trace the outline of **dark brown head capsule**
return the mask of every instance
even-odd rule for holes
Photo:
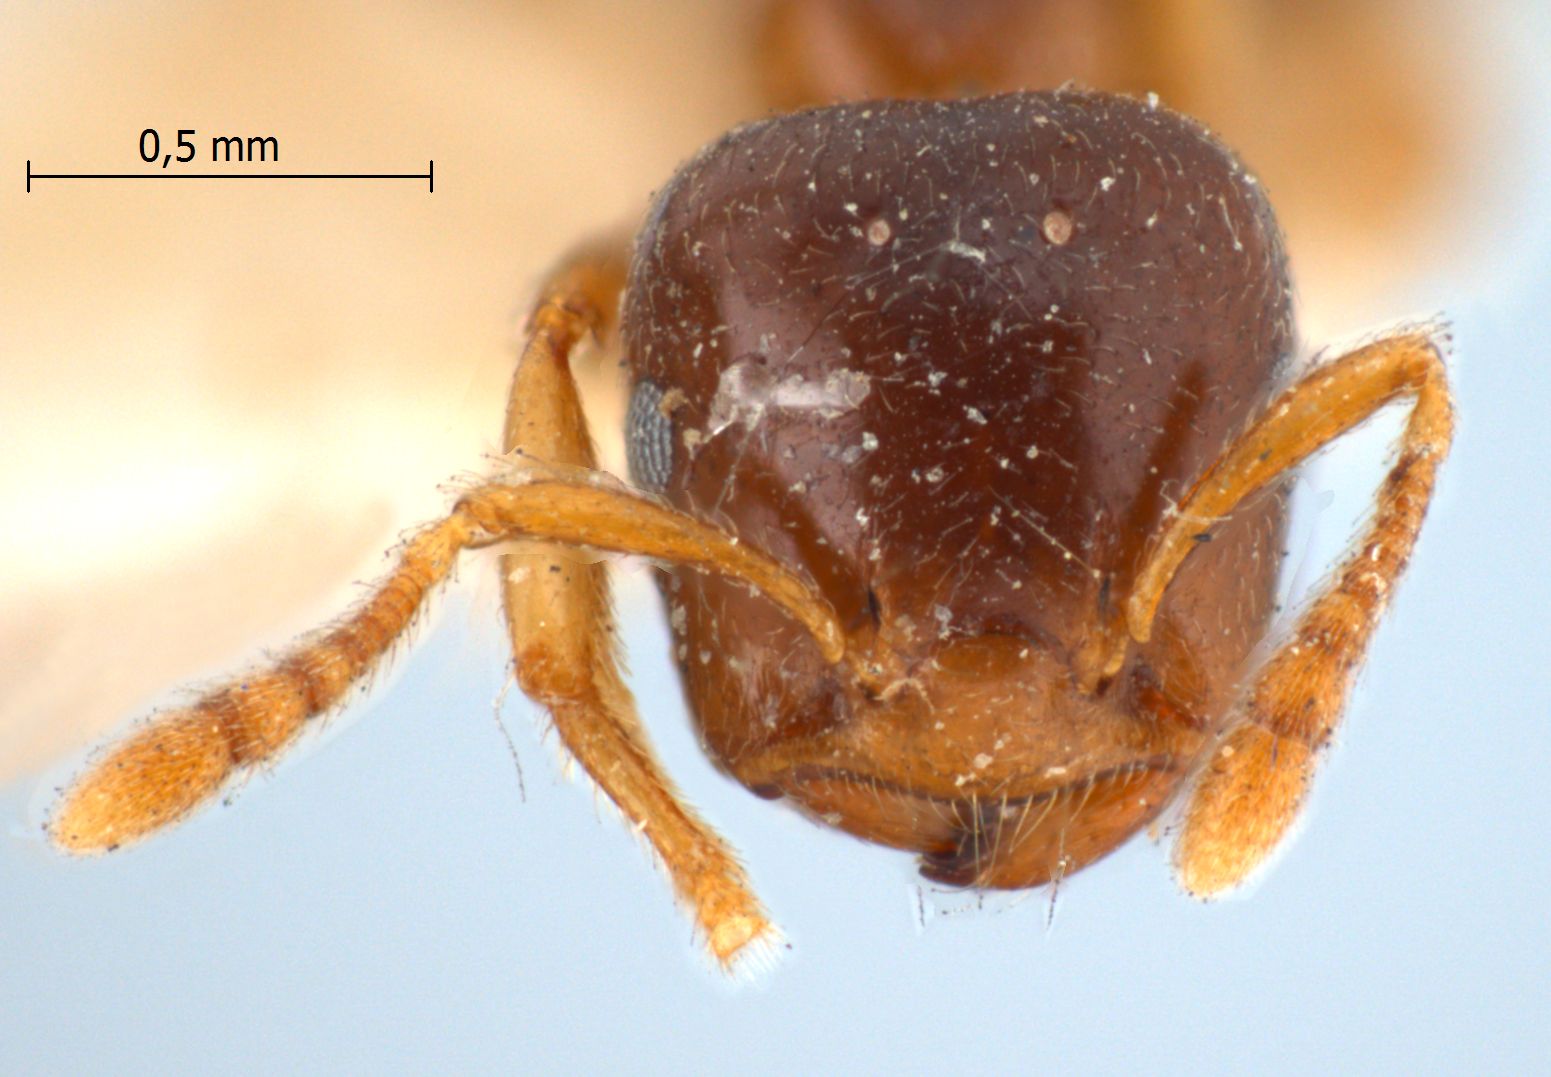
[[[1294,346],[1289,287],[1280,239],[1264,195],[1236,159],[1191,120],[1129,99],[1062,91],[949,103],[907,101],[841,106],[754,123],[725,136],[684,168],[661,195],[638,243],[622,325],[634,388],[629,439],[638,480],[679,508],[719,525],[812,578],[881,674],[872,687],[822,660],[810,639],[769,602],[727,578],[669,569],[665,584],[679,663],[705,745],[724,768],[759,794],[789,797],[815,817],[869,839],[921,852],[928,877],[995,887],[1035,886],[1101,856],[1158,813],[1201,750],[1269,616],[1284,512],[1277,496],[1235,513],[1171,584],[1154,632],[1112,676],[1094,668],[1148,541],[1170,510],[1276,387]]]

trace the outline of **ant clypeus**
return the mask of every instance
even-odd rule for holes
[[[679,797],[653,757],[617,667],[604,567],[567,556],[568,546],[634,553],[659,561],[679,667],[706,751],[746,787],[870,840],[918,852],[927,877],[962,886],[1023,889],[1059,879],[1106,854],[1183,797],[1175,866],[1189,892],[1210,896],[1236,885],[1269,854],[1296,815],[1379,615],[1410,554],[1451,436],[1451,410],[1437,341],[1424,330],[1398,332],[1298,373],[1286,262],[1269,206],[1254,178],[1197,124],[1150,101],[1067,90],[951,102],[889,101],[830,107],[745,125],[704,150],[660,194],[628,257],[616,247],[582,249],[550,277],[535,307],[507,406],[505,469],[407,542],[396,569],[357,610],[279,659],[151,723],[112,750],[69,790],[48,824],[53,841],[72,853],[107,851],[180,819],[242,769],[269,762],[370,670],[465,550],[526,539],[500,560],[519,685],[550,711],[562,743],[651,844],[723,965],[774,934],[732,851]],[[1286,514],[1277,486],[1309,455],[1400,397],[1413,401],[1400,447],[1359,543],[1273,652],[1264,656]],[[569,363],[582,340],[616,331],[633,386],[626,431],[634,489],[597,470]]]

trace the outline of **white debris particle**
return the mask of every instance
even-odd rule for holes
[[[709,414],[709,436],[715,436],[734,424],[750,429],[761,423],[767,409],[814,410],[823,418],[832,419],[854,410],[871,392],[871,378],[857,371],[843,370],[832,372],[821,382],[793,374],[777,383],[767,368],[758,359],[745,359],[732,364],[722,372]]]
[[[967,258],[982,264],[986,262],[987,256],[985,251],[968,245],[959,240],[955,239],[946,242],[942,248],[948,252]]]
[[[1149,111],[1155,111],[1158,107],[1160,101],[1159,96],[1156,92],[1148,92],[1145,98]]]
[[[986,753],[979,753],[974,758],[972,762],[976,769],[982,770],[989,766],[993,761],[993,757]]]
[[[892,237],[892,230],[886,219],[880,217],[870,222],[867,227],[866,232],[867,239],[872,245],[881,247],[889,242]]]
[[[949,638],[951,634],[950,624],[952,617],[952,612],[945,606],[939,604],[933,607],[933,615],[938,624],[937,638],[945,640]]]
[[[970,406],[965,408],[966,417],[971,421],[979,425],[986,425],[988,421],[985,415],[977,408]]]
[[[876,435],[870,432],[864,431],[861,436],[861,445],[864,451],[872,451],[876,449],[879,443]]]
[[[1039,451],[1036,445],[1030,445],[1025,453],[1026,458],[1031,460],[1036,459],[1039,455]]]
[[[936,465],[926,472],[924,477],[928,482],[935,483],[941,482],[945,476],[944,470],[940,465]]]
[[[1101,190],[1106,192],[1110,190],[1116,181],[1114,176],[1107,176],[1100,179],[1099,183]]]

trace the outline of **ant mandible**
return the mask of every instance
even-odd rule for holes
[[[111,850],[180,820],[243,770],[270,762],[366,675],[465,551],[523,538],[523,550],[499,555],[518,684],[550,713],[562,743],[655,851],[717,960],[727,967],[776,935],[731,849],[680,797],[652,755],[617,664],[605,566],[576,559],[576,547],[641,555],[658,561],[682,680],[706,751],[745,787],[869,840],[919,853],[925,876],[962,887],[1027,888],[1060,879],[1106,854],[1182,799],[1174,866],[1186,890],[1205,897],[1233,888],[1262,862],[1295,818],[1388,595],[1407,563],[1452,433],[1452,413],[1436,329],[1402,330],[1299,373],[1283,244],[1262,189],[1230,152],[1193,121],[1149,101],[1071,90],[942,102],[896,100],[825,107],[745,125],[700,152],[659,195],[628,256],[616,245],[582,248],[541,289],[510,393],[504,440],[508,466],[407,542],[391,575],[354,611],[284,656],[150,723],[107,752],[67,792],[47,825],[57,846],[81,854]],[[1260,655],[1271,623],[1287,510],[1276,490],[1306,457],[1402,397],[1412,402],[1399,448],[1359,542],[1267,658]],[[617,332],[632,385],[626,435],[634,489],[598,470],[569,363],[575,348]]]

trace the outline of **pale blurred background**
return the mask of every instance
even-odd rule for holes
[[[394,683],[331,739],[173,835],[94,864],[59,861],[36,838],[47,795],[102,732],[327,617],[379,571],[397,534],[445,507],[440,485],[470,472],[493,447],[524,298],[546,265],[584,234],[630,224],[679,161],[730,124],[762,113],[773,76],[753,59],[765,12],[757,4],[28,4],[11,1],[0,19],[0,329],[0,819],[0,1072],[753,1071],[1102,1068],[1522,1070],[1551,1066],[1551,929],[1547,929],[1546,646],[1547,351],[1541,321],[1551,283],[1549,12],[1533,0],[1475,5],[1049,2],[1027,5],[1010,55],[1091,83],[1159,92],[1216,123],[1264,178],[1289,232],[1307,336],[1313,343],[1444,310],[1455,322],[1463,435],[1411,579],[1378,645],[1307,834],[1249,900],[1203,909],[1175,895],[1158,852],[1142,841],[1069,883],[1047,932],[1048,895],[951,916],[954,899],[927,893],[922,931],[908,860],[814,828],[720,780],[696,752],[669,673],[647,574],[626,571],[622,604],[648,722],[674,774],[734,841],[796,949],[755,988],[729,992],[697,964],[688,929],[634,843],[538,745],[531,709],[514,695],[503,708],[524,766],[526,801],[490,716],[507,673],[485,564],[473,561]],[[419,171],[436,159],[436,194],[419,183],[42,182],[23,194],[24,161],[36,171],[133,171],[142,129],[196,128],[202,166],[210,135],[275,135],[284,171]],[[1337,547],[1378,472],[1384,443],[1372,434],[1311,479],[1311,548]],[[798,2],[782,16],[829,49],[877,23],[883,4],[848,22]]]

